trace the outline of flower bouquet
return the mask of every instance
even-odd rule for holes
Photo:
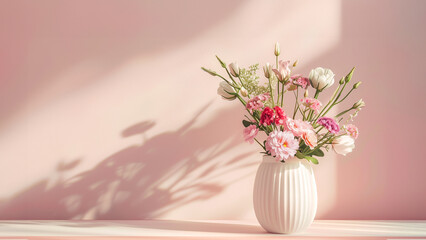
[[[243,105],[247,112],[242,123],[245,127],[243,131],[245,140],[250,143],[256,142],[263,149],[264,159],[257,172],[254,189],[254,204],[256,215],[261,225],[270,232],[285,233],[300,231],[309,226],[315,216],[317,199],[315,181],[310,163],[318,164],[318,157],[324,157],[324,151],[332,149],[338,154],[346,155],[355,148],[354,142],[358,135],[358,128],[351,123],[358,113],[365,105],[362,99],[356,102],[348,108],[337,114],[330,115],[330,110],[341,103],[360,86],[361,82],[350,84],[354,72],[354,68],[344,77],[342,77],[327,103],[322,103],[317,97],[335,84],[335,74],[329,69],[319,67],[311,70],[308,77],[292,73],[298,62],[279,60],[280,50],[278,42],[275,46],[275,66],[266,63],[263,67],[264,82],[257,76],[258,64],[245,68],[241,68],[235,63],[227,64],[216,56],[225,73],[224,76],[210,69],[202,68],[206,72],[221,79],[217,92],[224,99],[232,101],[238,99]],[[284,94],[294,94],[295,102],[289,104],[284,101]],[[309,96],[309,90],[314,92],[313,98]],[[265,136],[259,136],[259,132],[264,132]],[[287,216],[293,216],[291,222]],[[294,199],[300,199],[295,204]]]
[[[349,123],[365,105],[362,99],[355,103],[349,108],[333,116],[327,116],[330,110],[343,101],[355,90],[360,86],[361,82],[354,83],[345,95],[344,92],[351,80],[354,68],[344,77],[340,79],[337,87],[329,100],[325,105],[318,100],[318,96],[326,89],[332,87],[335,81],[333,72],[329,69],[319,67],[311,70],[309,77],[305,77],[300,74],[293,74],[293,69],[297,66],[297,61],[292,64],[288,61],[279,60],[280,50],[276,43],[275,51],[276,63],[274,67],[267,62],[263,68],[264,75],[267,80],[265,84],[261,84],[257,75],[258,64],[251,66],[247,69],[239,68],[236,63],[232,63],[227,66],[218,56],[217,59],[226,72],[226,77],[206,68],[202,68],[205,72],[222,79],[217,92],[225,99],[231,101],[237,99],[241,102],[247,111],[246,119],[242,121],[245,128],[243,132],[245,140],[250,143],[257,142],[262,148],[265,154],[272,156],[278,161],[284,162],[288,159],[295,156],[300,159],[305,159],[318,165],[317,157],[324,157],[323,149],[328,151],[331,147],[336,153],[345,155],[354,149],[354,141],[358,136],[358,128],[354,125]],[[296,99],[292,111],[289,115],[288,107],[284,107],[284,95],[291,91]],[[257,138],[259,131],[264,132],[267,138],[262,143]],[[315,91],[313,98],[309,97],[309,87]],[[341,125],[345,115],[351,113],[345,124]],[[299,98],[299,91],[303,91],[303,97]]]

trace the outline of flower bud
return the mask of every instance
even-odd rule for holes
[[[230,65],[229,63],[229,68],[230,72],[233,77],[237,77],[239,76],[239,72],[240,70],[237,64],[238,63],[231,63]]]
[[[248,91],[243,87],[241,87],[240,92],[241,96],[246,97],[248,96]]]
[[[354,104],[352,108],[360,110],[362,108],[366,105],[364,101],[361,99],[359,101]]]
[[[218,60],[223,68],[226,68],[226,64],[216,55],[217,60]]]
[[[269,63],[265,63],[267,64],[263,67],[265,77],[269,79],[271,75],[271,67]]]
[[[201,67],[201,69],[213,76],[217,76],[217,73],[209,69],[207,69],[203,67]]]
[[[344,78],[342,78],[339,82],[340,85],[344,84]]]
[[[358,83],[354,84],[353,88],[356,89],[360,86],[362,82],[356,82]]]
[[[307,96],[308,98],[308,90],[306,90],[304,94],[305,99]]]
[[[293,67],[296,67],[298,62],[298,60],[297,60],[293,63]]]
[[[274,53],[276,57],[277,55],[277,58],[280,54],[280,47],[278,42],[276,42],[275,46],[275,50]]]
[[[351,80],[353,73],[355,69],[355,67],[352,68],[352,69],[345,78],[346,83],[347,83]]]

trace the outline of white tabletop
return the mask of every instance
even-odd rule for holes
[[[0,222],[0,237],[35,236],[115,236],[166,237],[201,236],[218,237],[222,236],[231,237],[264,236],[277,236],[284,237],[289,235],[268,234],[255,222],[229,221],[191,221],[169,220],[121,220],[107,221],[103,220],[99,221],[55,221],[48,220],[32,221],[8,221],[4,220]],[[290,235],[292,236],[321,237],[426,237],[426,221],[366,221],[344,220],[316,220],[306,232]]]

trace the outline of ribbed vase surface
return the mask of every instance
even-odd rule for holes
[[[278,162],[272,156],[264,156],[263,160],[258,169],[254,185],[254,198],[253,196],[255,214],[260,224],[266,231],[274,233],[293,233],[305,230],[313,221],[316,213],[317,205],[317,192],[315,179],[312,167],[307,160],[294,158],[286,160],[286,163]]]

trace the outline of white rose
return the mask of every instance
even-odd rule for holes
[[[309,80],[310,80],[313,87],[317,89],[322,90],[331,86],[334,84],[334,78],[335,74],[329,69],[321,68],[322,67],[318,67],[316,68],[311,70],[310,74],[309,75]]]
[[[240,70],[237,63],[232,63],[227,67],[229,67],[231,75],[234,77],[238,77],[239,76],[239,72]]]
[[[234,95],[229,94],[231,93],[235,93],[235,91],[232,86],[230,86],[227,82],[223,81],[220,84],[218,90],[217,88],[217,93],[225,99],[230,101],[235,99],[237,97]]]
[[[332,142],[332,146],[334,150],[337,154],[345,155],[348,153],[353,152],[351,151],[355,148],[354,139],[348,135],[344,135],[337,138]]]

